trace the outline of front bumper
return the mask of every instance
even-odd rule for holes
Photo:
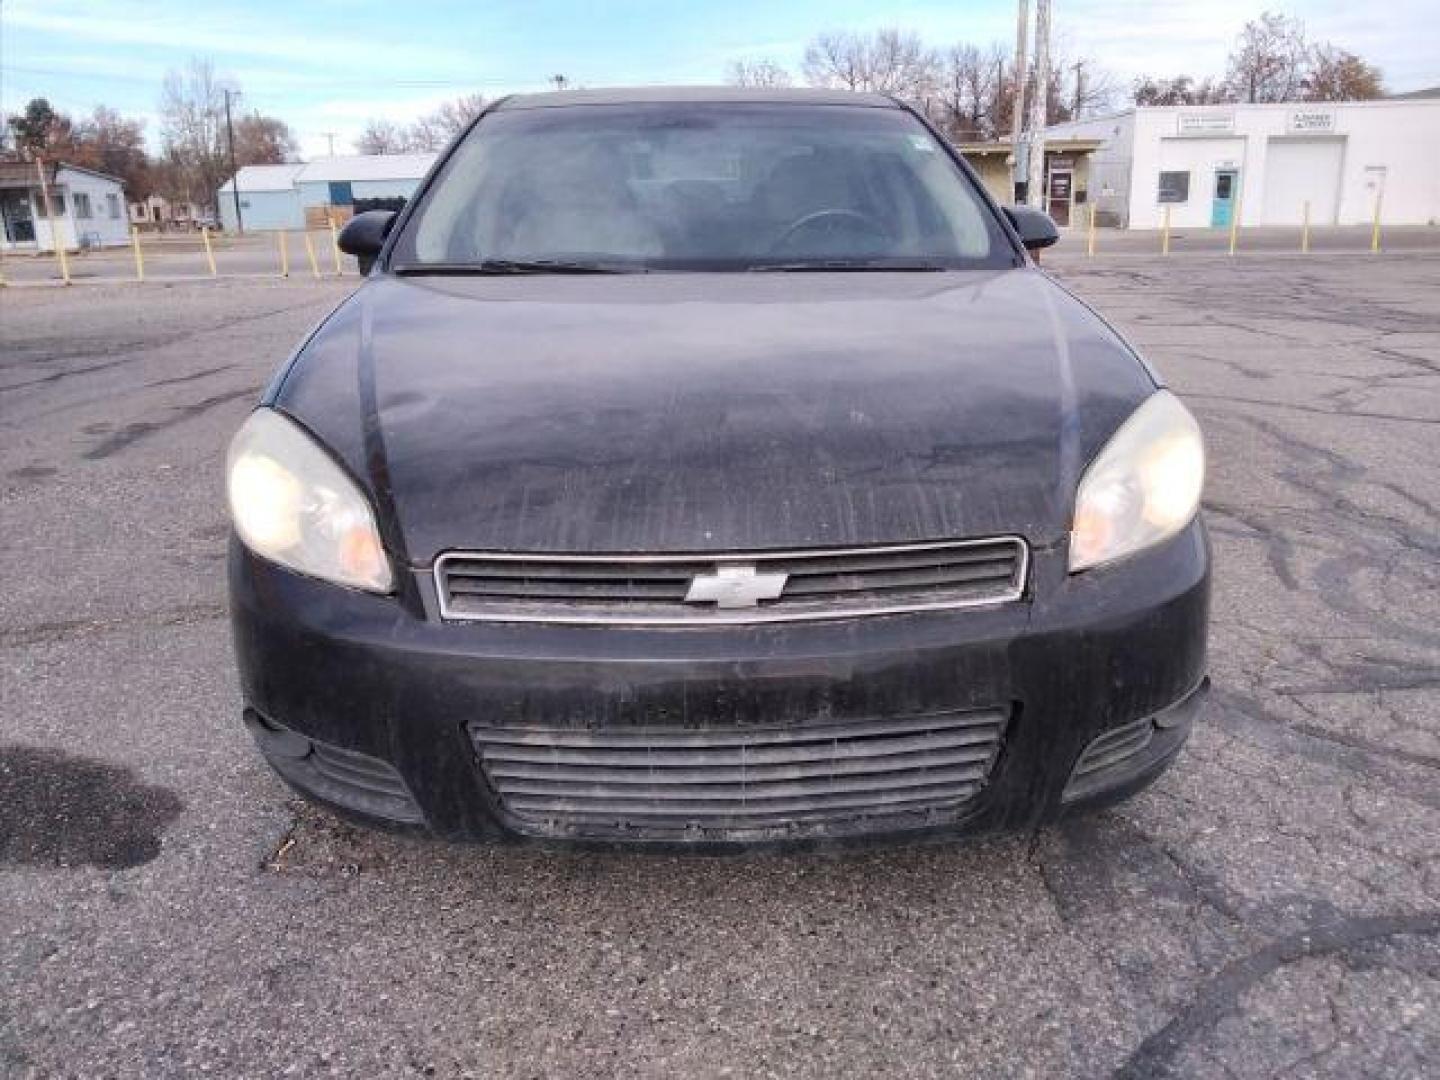
[[[1064,812],[1125,796],[1152,780],[1180,749],[1204,687],[1210,551],[1199,521],[1164,546],[1108,567],[1069,577],[1061,550],[1035,551],[1028,600],[989,608],[814,623],[676,629],[445,623],[436,618],[429,573],[414,572],[398,597],[377,597],[317,582],[256,558],[232,539],[230,557],[231,611],[247,717],[265,754],[285,779],[306,794],[373,821],[424,827],[445,838],[555,841],[514,814],[482,768],[471,726],[561,729],[567,733],[673,729],[678,732],[742,732],[761,725],[786,731],[879,718],[1004,710],[1004,739],[978,793],[947,818],[859,817],[845,825],[736,836],[711,829],[675,834],[635,826],[608,833],[574,830],[558,838],[607,844],[623,841],[689,848],[777,842],[802,845],[1027,828]]]

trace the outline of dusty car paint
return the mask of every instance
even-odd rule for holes
[[[376,279],[332,317],[269,402],[297,418],[340,455],[382,504],[393,499],[395,536],[409,562],[426,563],[446,547],[534,550],[690,551],[832,545],[1020,533],[1038,544],[1055,543],[1066,533],[1079,470],[1156,384],[1122,341],[1042,272],[1029,268],[992,273],[804,275],[685,274],[574,278]]]

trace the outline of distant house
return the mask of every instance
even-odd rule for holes
[[[188,230],[196,228],[205,215],[201,207],[192,202],[173,200],[157,194],[152,194],[143,200],[131,202],[128,208],[130,223],[143,230],[164,231],[175,229]]]
[[[41,174],[35,162],[0,161],[0,219],[3,223],[0,248],[6,251],[54,251],[57,239],[67,250],[127,244],[129,223],[125,211],[123,184],[118,178],[64,162],[45,163],[43,180],[49,192],[49,216],[42,193]]]
[[[304,164],[245,166],[217,191],[216,202],[225,230],[235,230],[235,192],[238,179],[240,211],[244,228],[258,230],[319,228],[347,220],[352,214],[378,208],[398,209],[413,193],[436,159],[434,154],[329,157]]]

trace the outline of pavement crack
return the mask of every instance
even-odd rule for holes
[[[0,631],[0,648],[13,648],[62,643],[130,629],[183,626],[226,618],[229,610],[222,604],[202,602],[177,606],[135,615],[51,621]]]
[[[1179,1054],[1192,1039],[1239,1009],[1242,996],[1280,968],[1308,958],[1331,955],[1344,956],[1373,941],[1399,936],[1440,936],[1440,912],[1352,917],[1336,923],[1314,926],[1282,937],[1231,963],[1203,984],[1187,1004],[1164,1026],[1147,1037],[1113,1073],[1114,1080],[1138,1080],[1175,1075],[1174,1068]]]

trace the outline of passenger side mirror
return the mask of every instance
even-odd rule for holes
[[[1018,234],[1025,248],[1033,253],[1055,244],[1059,238],[1058,228],[1047,213],[1025,206],[1006,206],[1003,210]]]
[[[356,257],[362,274],[368,274],[376,258],[382,250],[385,240],[397,217],[395,211],[383,210],[369,210],[356,215],[347,222],[338,235],[337,242],[341,251]]]

